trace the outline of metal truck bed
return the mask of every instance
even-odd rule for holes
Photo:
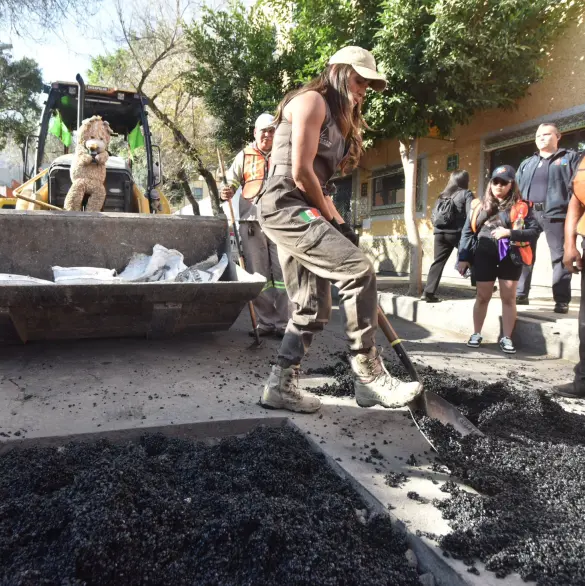
[[[134,253],[152,254],[154,244],[180,250],[188,267],[215,254],[228,254],[229,266],[218,283],[176,283],[172,282],[76,285],[0,285],[0,344],[19,343],[35,340],[141,336],[161,337],[183,332],[198,332],[229,329],[247,302],[255,298],[265,284],[265,279],[258,274],[250,275],[232,262],[228,227],[226,218],[113,213],[0,211],[0,230],[3,240],[3,250],[0,256],[0,272],[53,280],[52,266],[84,266],[113,268],[121,272]]]

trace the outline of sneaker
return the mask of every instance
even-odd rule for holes
[[[470,337],[467,343],[467,347],[477,348],[479,347],[483,339],[480,333],[475,333],[470,336]]]
[[[527,295],[517,295],[516,300],[516,305],[529,305],[529,299]]]
[[[274,365],[267,381],[264,387],[260,402],[261,406],[270,409],[284,409],[295,412],[304,413],[312,413],[318,410],[321,406],[320,400],[316,397],[301,392],[298,387],[299,371],[299,366],[295,366],[287,368],[276,365]]]
[[[266,328],[262,326],[257,326],[258,336],[263,337],[269,336],[275,333],[275,329],[273,328]],[[255,333],[254,329],[253,329],[248,332],[249,337],[255,337]]]
[[[439,302],[442,300],[435,295],[430,293],[423,293],[423,294],[419,300],[424,301],[428,303],[434,303]]]
[[[351,366],[355,375],[354,382],[355,397],[357,404],[361,407],[369,407],[380,405],[386,408],[398,408],[406,405],[413,400],[422,392],[423,388],[421,382],[403,382],[391,376],[386,369],[376,347],[372,347],[367,355],[362,353],[351,357]]]
[[[505,336],[500,339],[499,344],[500,348],[503,352],[511,354],[515,354],[516,350],[512,341],[511,338]]]
[[[558,387],[552,388],[554,393],[564,397],[577,399],[581,399],[585,398],[585,389],[578,389],[575,383],[576,382],[572,382],[561,385],[556,386]]]
[[[557,302],[555,305],[553,312],[560,314],[567,314],[569,310],[569,305],[568,303]]]

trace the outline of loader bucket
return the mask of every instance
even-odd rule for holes
[[[216,253],[220,256],[225,252],[229,259],[228,267],[218,283],[178,283],[172,282],[71,285],[52,284],[18,285],[0,283],[0,344],[19,343],[36,340],[112,337],[163,337],[182,332],[199,332],[229,329],[247,303],[259,294],[266,281],[260,274],[251,275],[233,263],[227,222],[226,218],[113,213],[0,211],[0,232],[3,242],[3,252],[0,256],[0,273],[24,275],[53,281],[52,266],[73,267],[77,266],[113,268],[120,272],[124,269],[133,253],[151,254],[155,243],[178,250],[184,255],[185,265],[190,266]]]

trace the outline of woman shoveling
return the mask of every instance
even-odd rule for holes
[[[339,167],[345,172],[358,164],[362,149],[362,120],[361,109],[367,88],[382,92],[386,86],[385,78],[377,72],[374,57],[361,47],[346,47],[336,53],[319,77],[285,97],[278,108],[269,174],[259,201],[261,226],[269,238],[277,245],[287,291],[295,307],[279,350],[277,361],[264,387],[261,402],[264,407],[310,413],[320,409],[320,399],[300,392],[298,385],[299,367],[315,333],[322,330],[331,314],[331,281],[338,287],[351,357],[356,401],[361,408],[379,405],[389,408],[402,407],[421,394],[422,388],[419,382],[402,382],[388,374],[376,347],[377,309],[376,277],[372,264],[357,246],[357,236],[339,215],[327,193],[327,185]]]

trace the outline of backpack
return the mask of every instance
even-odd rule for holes
[[[457,211],[454,200],[457,194],[449,197],[439,197],[436,202],[431,214],[431,220],[434,227],[440,229],[447,229],[452,228],[455,223]]]

